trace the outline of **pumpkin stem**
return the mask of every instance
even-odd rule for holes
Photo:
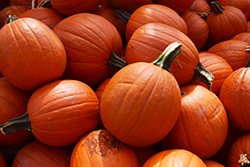
[[[211,6],[212,8],[214,13],[217,14],[223,13],[224,9],[225,10],[218,1],[213,1],[211,2]]]
[[[194,75],[192,79],[193,80],[197,79],[203,82],[208,86],[209,90],[211,90],[212,83],[214,79],[213,73],[212,75],[204,66],[203,66],[201,62],[199,62],[197,67],[195,68]]]
[[[114,51],[113,52],[112,50],[111,55],[107,62],[106,63],[108,66],[109,70],[113,68],[114,69],[118,69],[118,70],[126,66],[126,61],[125,61],[118,56],[116,55]]]
[[[126,23],[127,23],[131,15],[131,14],[125,11],[121,10],[114,10],[113,12],[114,16],[122,20]]]
[[[32,131],[31,128],[30,122],[27,112],[25,114],[19,117],[18,117],[11,119],[0,125],[0,131],[5,135],[7,135],[13,132],[20,130],[27,130]]]
[[[165,50],[159,55],[157,59],[152,62],[151,63],[155,65],[159,66],[168,71],[172,73],[171,68],[170,70],[170,65],[171,65],[173,61],[181,51],[181,49],[180,49],[182,45],[181,43],[175,42],[167,46]]]
[[[242,167],[245,166],[249,166],[250,162],[250,157],[246,154],[240,154],[240,158],[238,162],[239,162],[239,163]]]
[[[5,25],[13,21],[18,19],[19,18],[15,15],[11,16],[13,15],[9,15],[5,22]]]
[[[51,0],[43,0],[39,5],[38,3],[37,8],[43,7],[47,7],[51,6],[50,1]]]

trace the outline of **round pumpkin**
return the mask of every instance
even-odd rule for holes
[[[232,38],[230,39],[233,40],[241,40],[246,42],[250,44],[250,32],[244,32],[240,33],[236,35]]]
[[[37,8],[31,9],[19,15],[19,18],[22,18],[27,17],[36,19],[47,25],[49,28],[53,29],[57,24],[58,23],[64,19],[65,18],[53,9],[49,8],[41,7],[42,8]]]
[[[238,129],[245,130],[250,130],[249,116],[250,112],[250,106],[248,101],[250,97],[249,91],[250,74],[250,70],[249,66],[250,64],[249,61],[245,68],[243,67],[238,69],[229,75],[223,83],[221,87],[220,95],[219,95],[222,102],[227,110],[232,125]]]
[[[218,162],[211,160],[204,160],[204,164],[205,163],[207,167],[226,167]]]
[[[29,98],[30,98],[31,92],[24,91],[20,89],[16,88],[16,87],[9,83],[5,77],[1,77],[3,78],[0,78],[0,105],[1,103],[0,113],[1,117],[0,118],[0,124],[1,124],[13,118],[20,116],[22,116],[26,111]],[[20,130],[22,131],[17,131],[9,135],[3,135],[1,132],[0,137],[0,147],[3,146],[21,146],[33,140],[34,138],[31,132],[26,131],[24,130]]]
[[[32,95],[29,100],[27,108],[27,113],[17,119],[7,121],[0,126],[0,127],[5,134],[8,134],[16,130],[24,129],[32,131],[33,135],[41,142],[48,145],[55,146],[63,146],[70,145],[75,143],[84,135],[97,127],[100,118],[99,113],[99,102],[94,91],[86,84],[80,81],[76,80],[56,80],[38,88]]]
[[[137,147],[146,147],[157,143],[169,132],[175,123],[179,115],[180,109],[180,91],[178,83],[172,74],[165,69],[169,69],[171,63],[166,60],[172,60],[180,51],[180,44],[172,43],[174,44],[169,45],[163,53],[154,63],[141,62],[133,63],[122,68],[114,75],[106,86],[101,97],[100,110],[101,119],[107,130],[119,140],[129,145]],[[164,68],[159,64],[166,64]]]
[[[70,160],[70,167],[84,167],[88,166],[95,167],[101,167],[99,166],[106,167],[139,167],[139,163],[135,153],[133,149],[129,146],[116,139],[116,138],[109,133],[109,131],[103,129],[99,129],[99,130],[92,131],[90,132],[80,139],[74,147]]]
[[[95,91],[96,94],[100,102],[102,94],[109,81],[111,80],[111,76],[110,78],[105,79],[97,88]]]
[[[169,150],[164,150],[156,154],[149,158],[143,166],[144,167],[174,167],[172,166],[184,167],[188,166],[189,167],[206,167],[205,163],[196,155],[189,151],[184,149],[173,149]]]
[[[34,90],[43,84],[60,78],[64,72],[66,65],[67,61],[65,49],[62,43],[55,33],[47,26],[43,23],[35,19],[31,18],[20,18],[9,23],[0,29],[0,70],[1,72],[11,84],[21,89],[28,90]]]
[[[205,0],[194,0],[194,1],[190,7],[189,7],[188,11],[197,14],[202,17],[202,16],[207,15],[209,15],[211,11],[211,9],[209,3]]]
[[[172,148],[180,148],[188,150],[192,152],[198,156],[203,159],[207,159],[211,157],[220,150],[224,143],[226,139],[228,132],[228,117],[225,109],[222,102],[220,100],[215,94],[204,87],[199,85],[190,85],[181,86],[181,92],[185,93],[182,95],[181,104],[181,109],[179,118],[170,132],[161,142],[161,143],[165,149]]]
[[[20,167],[24,165],[27,167],[42,166],[64,167],[69,167],[70,161],[70,150],[66,148],[48,146],[36,140],[34,141],[29,143],[22,147],[15,157],[12,164],[12,167]]]

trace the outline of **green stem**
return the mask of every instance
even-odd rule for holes
[[[175,42],[167,46],[165,50],[159,55],[157,59],[152,62],[150,63],[152,63],[163,68],[168,71],[172,73],[171,68],[170,70],[170,65],[171,65],[173,61],[181,51],[181,49],[180,49],[182,45],[181,43]]]
[[[211,3],[212,11],[216,14],[224,13],[222,12],[225,10],[218,1],[212,1]]]
[[[245,48],[245,52],[250,53],[250,46],[246,46]],[[246,66],[244,67],[250,67],[250,58],[249,58]]]
[[[19,18],[15,15],[11,16],[13,15],[9,15],[5,22],[5,25],[13,21],[18,19]]]
[[[108,64],[109,70],[112,69],[118,69],[118,70],[126,66],[126,61],[125,61],[119,57],[118,57],[112,50],[111,55],[107,62],[106,61],[107,66]]]
[[[131,14],[125,11],[121,10],[117,10],[119,9],[113,11],[114,16],[122,20],[126,23],[127,23],[131,15]]]
[[[212,83],[214,79],[213,73],[212,75],[204,66],[203,66],[201,62],[199,62],[198,66],[195,68],[194,75],[192,79],[192,80],[196,80],[197,79],[203,82],[208,86],[209,90],[211,90]]]
[[[5,135],[7,135],[16,131],[21,130],[25,130],[32,131],[31,128],[30,122],[27,112],[25,114],[19,117],[18,117],[11,119],[0,125],[0,131]]]

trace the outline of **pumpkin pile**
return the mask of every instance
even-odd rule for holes
[[[21,0],[3,0],[0,5],[0,163],[0,167],[51,167],[167,167],[178,166],[201,167],[224,166],[233,167],[250,165],[250,105],[248,101],[250,97],[250,0],[185,0],[179,1],[169,0]]]

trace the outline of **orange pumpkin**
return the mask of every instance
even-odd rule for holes
[[[205,0],[194,0],[194,1],[188,10],[189,11],[199,15],[200,16],[206,15],[210,14],[211,10],[209,3]]]
[[[48,145],[55,146],[64,146],[68,145],[73,144],[78,141],[81,137],[90,131],[96,128],[100,118],[99,115],[99,102],[94,91],[86,84],[80,81],[76,80],[57,80],[42,86],[35,91],[30,98],[28,104],[27,109],[27,113],[22,116],[18,118],[7,121],[0,126],[3,133],[8,134],[16,130],[24,129],[32,131],[33,135],[41,142]]]
[[[135,153],[131,147],[119,141],[106,130],[101,129],[99,130],[91,131],[79,140],[75,146],[71,155],[70,163],[70,167],[86,167],[84,166],[98,167],[102,166],[103,167],[139,167],[139,163]]]
[[[164,150],[156,154],[149,158],[143,166],[144,167],[174,167],[172,166],[184,167],[188,166],[189,167],[206,167],[205,163],[196,155],[189,151],[182,149],[174,149],[170,150]]]
[[[180,51],[181,44],[175,43],[169,45],[163,53],[154,63],[140,62],[128,65],[119,70],[111,79],[104,90],[101,98],[100,109],[100,113],[102,121],[107,130],[119,140],[129,145],[137,147],[146,147],[154,144],[160,141],[171,129],[175,123],[179,115],[180,109],[180,93],[179,86],[176,80],[170,72],[168,72],[170,64]]]
[[[250,32],[244,32],[240,33],[236,35],[232,38],[230,39],[233,40],[241,40],[246,42],[250,44]]]
[[[43,84],[60,78],[64,72],[66,65],[67,61],[65,49],[61,41],[51,29],[43,23],[35,19],[31,18],[20,18],[9,23],[0,29],[0,70],[1,72],[11,84],[21,89],[28,90],[34,90]]]
[[[4,156],[0,154],[0,166],[3,167],[8,167],[6,162],[3,157]]]
[[[198,85],[186,85],[181,87],[181,91],[185,94],[182,95],[180,116],[174,126],[170,132],[161,142],[164,148],[180,148],[188,150],[192,152],[198,156],[203,159],[207,159],[211,157],[220,150],[224,143],[226,139],[228,132],[228,119],[226,111],[222,103],[218,97],[212,92],[202,86]]]
[[[218,162],[211,160],[204,160],[204,164],[205,163],[207,167],[226,167]]]

